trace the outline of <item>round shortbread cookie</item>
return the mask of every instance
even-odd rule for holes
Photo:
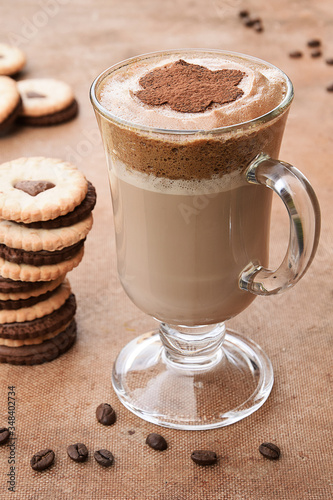
[[[18,365],[33,365],[51,361],[67,351],[74,343],[76,339],[76,323],[73,319],[67,328],[54,337],[36,345],[25,345],[17,347],[0,346],[0,362]]]
[[[75,296],[72,292],[69,297],[61,307],[48,315],[36,319],[32,321],[9,323],[0,323],[0,337],[8,339],[22,339],[38,337],[52,332],[61,328],[63,329],[65,325],[73,319],[76,311],[76,301]]]
[[[32,287],[31,291],[21,291],[5,293],[0,291],[0,301],[10,301],[25,300],[31,297],[38,297],[48,292],[56,289],[65,279],[65,274],[56,279],[51,281],[43,282],[40,287],[36,288]]]
[[[31,252],[36,252],[45,250],[50,252],[60,250],[73,245],[84,239],[88,234],[92,227],[93,221],[93,217],[91,213],[87,218],[71,226],[67,227],[52,229],[32,229],[8,220],[0,220],[0,243],[12,248],[20,249]]]
[[[66,83],[62,81],[54,79],[26,79],[18,82],[18,87],[23,103],[23,108],[22,115],[28,117],[39,117],[47,115],[51,115],[57,112],[62,111],[70,106],[75,99],[74,94],[70,86]]]
[[[25,264],[17,264],[7,261],[0,257],[0,275],[11,280],[30,281],[32,282],[37,281],[48,281],[56,279],[60,276],[70,271],[74,268],[79,265],[83,257],[84,251],[84,247],[82,247],[76,255],[70,259],[53,265],[34,266]]]
[[[26,57],[22,50],[17,47],[2,43],[0,43],[0,75],[8,75],[6,76],[14,75],[22,70],[22,69],[26,63]]]
[[[48,251],[43,250],[36,252],[28,252],[24,250],[7,247],[6,245],[0,244],[0,257],[9,262],[15,263],[20,265],[23,264],[35,266],[54,265],[70,259],[77,255],[80,250],[84,245],[86,239],[84,239],[71,246],[63,248],[62,250]]]
[[[87,194],[83,201],[71,212],[52,220],[45,221],[41,221],[24,224],[26,227],[40,229],[40,228],[47,229],[66,227],[71,226],[84,219],[91,213],[95,206],[97,197],[95,188],[92,183],[88,181],[88,189]]]
[[[0,124],[4,122],[10,117],[21,103],[21,99],[18,90],[16,82],[10,78],[6,76],[0,76]]]
[[[59,159],[39,157],[31,157],[29,158],[20,158],[0,165],[0,217],[8,220],[26,223],[54,219],[74,210],[85,198],[88,188],[88,183],[84,175],[73,165]],[[30,194],[23,189],[36,193],[37,188],[37,194]]]
[[[70,282],[66,279],[55,291],[49,298],[34,305],[29,307],[24,307],[19,309],[9,310],[0,310],[0,323],[17,323],[29,321],[45,316],[60,308],[68,298],[71,293]]]

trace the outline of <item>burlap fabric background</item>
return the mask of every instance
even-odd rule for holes
[[[8,424],[7,386],[16,386],[16,493],[7,490],[9,448],[0,447],[0,497],[23,499],[159,499],[163,500],[262,499],[329,499],[332,494],[329,471],[332,454],[330,401],[332,309],[332,117],[333,95],[324,89],[333,81],[333,67],[325,65],[323,58],[311,59],[305,41],[318,35],[323,41],[324,56],[333,57],[333,8],[331,0],[275,1],[179,0],[160,3],[152,0],[74,0],[4,1],[0,5],[1,41],[17,41],[27,53],[28,63],[24,77],[59,77],[73,85],[80,105],[80,115],[75,121],[54,128],[20,129],[0,142],[1,162],[21,156],[39,155],[63,158],[74,162],[96,186],[98,195],[94,227],[88,238],[83,262],[69,277],[78,301],[78,341],[69,353],[49,364],[33,367],[0,366],[0,426]],[[92,79],[108,66],[127,57],[154,50],[192,46],[229,49],[258,56],[276,64],[288,73],[295,85],[296,97],[291,110],[281,153],[282,158],[300,168],[311,181],[319,197],[323,218],[321,241],[315,261],[303,280],[291,292],[271,298],[259,298],[242,314],[230,322],[231,327],[248,334],[266,350],[274,365],[275,385],[267,402],[257,413],[237,424],[215,431],[185,432],[159,428],[139,419],[122,407],[112,389],[110,379],[112,364],[120,347],[155,324],[126,299],[117,279],[112,214],[104,156],[88,94]],[[77,465],[66,456],[67,445],[79,441],[85,442],[90,451],[106,447],[115,454],[115,466],[104,470],[90,457],[87,463]],[[272,265],[279,263],[286,246],[288,227],[284,207],[277,201],[274,205],[272,240]],[[32,454],[47,447],[53,448],[56,454],[55,466],[41,474],[32,471],[29,464]],[[214,449],[220,457],[218,466],[201,469],[190,460],[191,451],[198,448]],[[117,411],[118,422],[110,428],[99,425],[95,418],[95,409],[100,402],[110,402]],[[265,31],[261,34],[241,25],[237,12],[244,7],[264,20]],[[161,431],[169,443],[169,449],[161,454],[144,445],[147,433]],[[283,454],[278,462],[266,461],[257,450],[262,441],[272,441],[280,446]],[[299,49],[305,51],[302,60],[289,59],[288,52]]]

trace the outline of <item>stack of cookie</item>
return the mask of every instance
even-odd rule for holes
[[[94,187],[76,167],[60,160],[39,157],[37,158],[22,158],[0,165],[0,361],[15,364],[35,364],[50,361],[69,349],[76,339],[75,313],[76,307],[75,297],[71,290],[66,274],[79,264],[83,256],[85,239],[92,226],[92,213],[96,200],[96,193]]]

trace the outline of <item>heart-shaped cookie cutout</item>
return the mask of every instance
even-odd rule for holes
[[[47,181],[33,180],[23,180],[15,183],[14,188],[21,190],[25,192],[31,196],[35,196],[42,192],[43,192],[56,186],[51,182]]]
[[[30,98],[46,98],[47,96],[34,91],[27,91],[26,94],[27,97]]]

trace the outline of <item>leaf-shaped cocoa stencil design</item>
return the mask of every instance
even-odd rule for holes
[[[192,64],[181,59],[175,62],[153,70],[141,78],[139,81],[144,90],[139,90],[135,94],[141,101],[150,106],[160,106],[167,103],[173,110],[184,113],[196,113],[205,111],[211,104],[215,103],[220,105],[234,101],[243,95],[243,90],[237,87],[241,81],[245,74],[239,70],[229,69],[225,69],[213,71],[200,65]]]

